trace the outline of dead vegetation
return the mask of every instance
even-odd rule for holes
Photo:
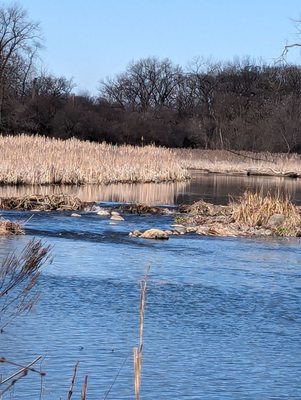
[[[232,214],[234,221],[242,226],[255,227],[265,227],[274,228],[276,234],[282,236],[299,236],[301,232],[301,217],[299,209],[292,203],[288,195],[284,195],[279,193],[275,194],[268,193],[264,196],[260,193],[245,192],[239,199],[239,201],[231,204],[232,210]],[[278,216],[279,222],[277,223],[271,223],[271,218],[274,216]]]
[[[294,178],[301,177],[301,154],[274,153],[266,152],[256,153],[241,151],[237,152],[230,150],[213,150],[191,149],[180,149],[174,151],[178,158],[184,168],[200,170],[204,172],[217,173],[238,174],[249,175],[289,177]]]
[[[20,235],[24,234],[24,231],[21,223],[7,220],[2,217],[0,219],[0,236],[3,235]]]
[[[40,240],[32,239],[25,247],[22,252],[18,255],[14,253],[8,255],[0,264],[0,300],[1,330],[17,316],[30,311],[38,298],[39,294],[35,287],[38,280],[43,266],[51,261],[50,256],[50,246],[45,246]]]
[[[287,195],[269,193],[265,195],[261,192],[254,193],[246,191],[240,198],[235,201],[230,202],[227,206],[214,205],[201,200],[191,205],[179,207],[182,214],[177,215],[176,222],[182,224],[185,228],[187,232],[195,232],[202,235],[227,236],[286,236],[297,237],[301,236],[301,216],[300,209],[292,203]]]
[[[139,203],[135,204],[128,204],[117,207],[118,210],[132,214],[145,214],[162,215],[171,213],[170,209],[161,207],[150,206],[145,204]]]
[[[151,145],[140,147],[125,145],[119,146],[103,143],[93,143],[72,138],[65,141],[38,136],[31,136],[22,135],[18,136],[0,136],[0,184],[36,184],[40,185],[51,184],[71,184],[75,185],[90,184],[107,184],[112,183],[181,181],[186,179],[189,175],[179,162],[176,155],[171,149],[155,147]]]
[[[6,210],[27,210],[31,211],[35,210],[42,211],[65,210],[78,210],[83,209],[87,204],[80,201],[77,197],[63,194],[57,195],[29,195],[21,197],[0,198],[0,208]]]

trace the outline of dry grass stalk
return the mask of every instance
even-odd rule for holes
[[[70,386],[67,396],[67,400],[71,400],[72,395],[73,393],[75,380],[77,372],[79,365],[79,361],[77,361],[74,367],[73,374],[71,378]]]
[[[15,372],[8,377],[1,380],[0,382],[0,386],[7,384],[7,385],[1,392],[0,390],[0,395],[1,399],[2,397],[7,391],[11,390],[18,381],[22,378],[26,376],[27,376],[28,372],[33,372],[38,374],[41,378],[42,379],[46,374],[34,368],[32,368],[32,364],[33,365],[42,359],[42,356],[39,356],[27,365],[23,366],[14,362],[10,361],[3,357],[0,358],[0,363],[5,363],[21,368]]]
[[[254,193],[247,191],[240,198],[237,203],[232,203],[232,214],[234,221],[240,224],[253,227],[260,226],[266,226],[271,217],[276,214],[282,214],[285,218],[284,223],[278,228],[276,233],[282,236],[296,236],[297,232],[299,232],[301,227],[301,216],[298,209],[290,200],[289,195],[283,195],[279,193],[274,195],[270,193],[264,196],[261,192]]]
[[[11,234],[15,235],[19,235],[24,234],[24,231],[21,223],[17,222],[13,222],[5,219],[4,218],[0,218],[0,236],[3,235],[11,235]]]
[[[139,335],[139,347],[134,347],[133,351],[134,363],[134,378],[135,396],[136,400],[140,399],[141,374],[142,368],[142,362],[143,340],[144,319],[145,307],[145,301],[147,284],[147,280],[150,268],[148,268],[147,273],[144,279],[141,283],[140,300],[140,312]]]
[[[94,143],[72,139],[66,141],[36,136],[0,136],[0,183],[8,184],[104,184],[122,182],[149,182],[178,181],[186,179],[188,175],[187,171],[182,168],[175,153],[171,150],[166,148],[158,148],[154,146],[137,147],[125,145],[117,146],[104,143]]]
[[[85,400],[87,399],[87,395],[88,381],[88,375],[85,375],[85,376],[82,388],[81,395],[81,400]]]
[[[23,250],[20,255],[12,254],[7,257],[0,265],[0,299],[1,331],[6,326],[17,316],[23,313],[30,311],[37,300],[39,296],[39,292],[35,290],[35,286],[40,276],[41,270],[44,264],[51,261],[49,256],[50,246],[45,246],[40,240],[32,239]]]
[[[84,204],[79,199],[71,195],[60,194],[56,195],[27,195],[22,197],[0,198],[0,208],[9,210],[13,209],[22,210],[38,210],[42,211],[49,210],[78,210],[83,208]]]

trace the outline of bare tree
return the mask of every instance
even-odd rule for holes
[[[297,41],[293,43],[289,43],[284,46],[282,53],[279,58],[278,61],[284,61],[290,49],[294,48],[298,48],[301,47],[301,41],[297,40],[299,41]],[[299,20],[294,20],[295,25],[297,30],[296,34],[301,37],[301,19],[297,19]]]
[[[16,59],[20,62],[21,58],[26,65],[25,70],[25,76],[27,76],[32,63],[32,59],[37,50],[40,46],[41,42],[40,29],[39,24],[33,22],[29,19],[26,11],[21,6],[13,5],[8,7],[2,6],[0,8],[0,128],[2,123],[2,116],[3,102],[5,98],[6,92],[11,82],[12,70],[16,68]],[[23,80],[23,87],[24,85],[24,78]]]
[[[154,57],[140,60],[130,64],[125,72],[119,75],[114,79],[108,79],[101,83],[100,93],[102,97],[110,102],[114,102],[124,109],[128,109],[134,111],[144,112],[164,107],[168,108],[174,105],[177,96],[179,83],[183,76],[182,69],[174,64],[168,59],[160,60]]]

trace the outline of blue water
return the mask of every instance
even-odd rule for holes
[[[301,399],[301,239],[266,239],[212,238],[191,235],[172,237],[167,241],[149,241],[128,236],[128,231],[150,227],[169,227],[173,216],[147,216],[125,215],[125,221],[113,224],[106,218],[91,214],[83,214],[82,218],[71,218],[69,213],[36,213],[26,224],[26,236],[0,238],[0,258],[11,251],[20,250],[34,235],[52,246],[53,263],[44,268],[39,284],[41,298],[31,313],[12,322],[1,335],[1,355],[22,365],[28,363],[38,355],[45,356],[40,368],[47,373],[41,385],[39,375],[31,373],[16,383],[11,397],[22,400],[66,398],[74,365],[79,359],[80,365],[73,399],[80,399],[80,388],[85,374],[89,375],[88,400],[103,399],[116,378],[107,399],[134,399],[132,350],[139,342],[139,284],[149,266],[151,267],[146,300],[141,399],[280,399]],[[12,219],[28,219],[31,213],[5,212],[1,214]],[[0,373],[5,377],[15,368],[0,364]]]

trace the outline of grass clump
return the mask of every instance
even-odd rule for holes
[[[81,202],[77,197],[71,195],[59,194],[57,195],[29,195],[21,197],[0,198],[0,208],[8,210],[16,209],[17,210],[37,210],[41,211],[64,210],[79,210],[84,207],[85,203]]]
[[[232,216],[234,221],[242,226],[255,227],[270,227],[277,236],[300,236],[301,232],[301,216],[299,210],[291,201],[288,195],[283,195],[279,193],[275,194],[270,193],[270,192],[265,195],[261,192],[254,193],[247,191],[239,198],[238,202],[231,204],[232,208]],[[276,215],[283,216],[283,222],[276,226],[270,226],[271,217]]]
[[[0,236],[3,235],[20,235],[24,233],[24,232],[23,228],[21,224],[17,222],[13,222],[2,218],[0,220]]]

